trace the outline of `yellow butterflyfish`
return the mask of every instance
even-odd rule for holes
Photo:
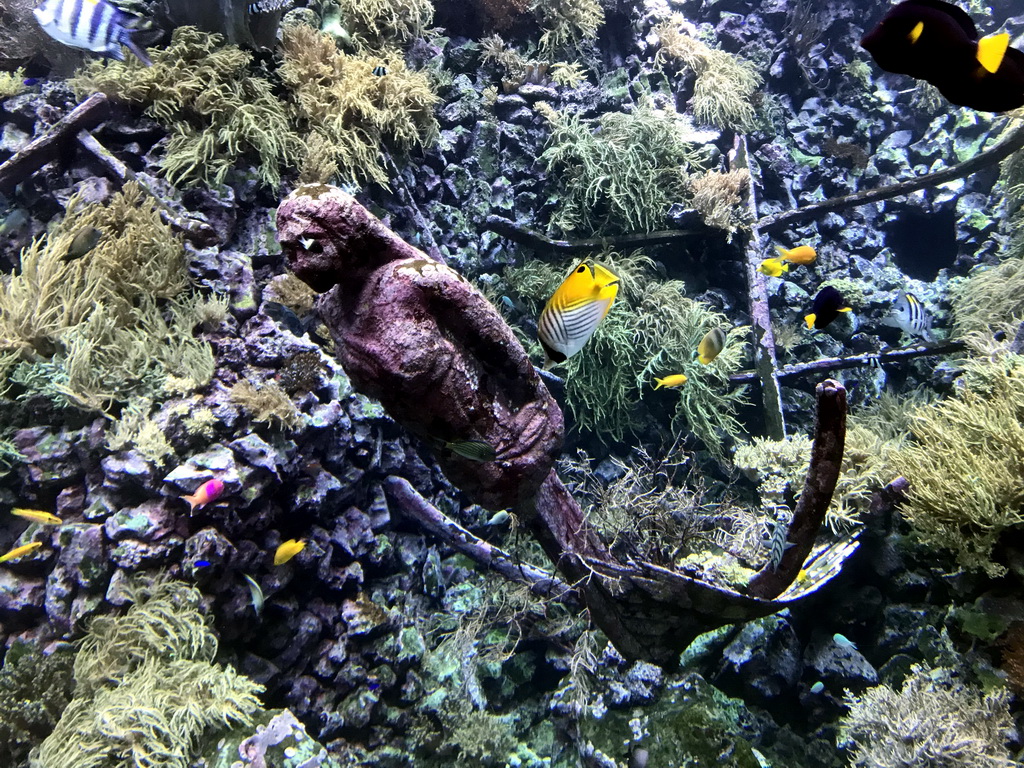
[[[726,332],[720,328],[713,328],[703,337],[698,346],[697,352],[699,362],[706,365],[713,361],[724,348],[726,341]]]
[[[618,277],[600,264],[592,266],[582,261],[562,283],[547,302],[538,321],[538,337],[546,355],[545,368],[565,360],[580,351],[610,310],[618,291]]]

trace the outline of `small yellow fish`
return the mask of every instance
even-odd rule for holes
[[[618,291],[618,277],[600,264],[592,266],[582,261],[556,290],[544,307],[538,321],[538,337],[546,355],[545,368],[564,361],[581,350],[610,310]]]
[[[63,520],[57,516],[48,512],[38,510],[15,508],[11,510],[11,514],[38,523],[46,525],[59,525],[63,523]]]
[[[656,386],[653,388],[656,390],[663,387],[666,388],[678,388],[685,384],[687,380],[687,376],[684,374],[676,374],[674,375],[670,375],[663,378],[655,378]]]
[[[287,562],[304,549],[306,545],[304,541],[298,540],[287,540],[278,546],[274,556],[274,566],[281,565]]]
[[[771,277],[779,277],[783,273],[789,271],[789,265],[783,262],[782,258],[776,257],[763,259],[757,270],[758,271]]]
[[[701,364],[708,364],[713,361],[724,348],[726,341],[726,332],[720,328],[713,328],[703,337],[698,346],[698,359]]]
[[[0,564],[14,559],[34,551],[38,549],[42,546],[42,542],[32,542],[14,548],[0,557]]]
[[[780,260],[800,265],[808,265],[812,263],[816,260],[816,252],[813,247],[806,245],[802,245],[791,249],[785,249],[780,246],[777,246]]]

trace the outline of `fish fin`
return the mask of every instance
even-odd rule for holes
[[[127,29],[121,34],[119,42],[123,45],[147,67],[152,67],[152,62],[146,53],[134,40],[134,34],[135,30]],[[123,61],[124,57],[123,53],[119,51],[120,55],[116,57]]]
[[[780,246],[776,246],[778,254],[778,258],[783,260],[787,258],[790,252],[791,251]]]
[[[849,307],[843,307],[838,309],[838,312],[842,313],[851,312],[853,308]]]
[[[809,330],[813,327],[816,320],[816,314],[812,313],[805,316],[804,318],[806,325]]]
[[[1009,45],[1009,33],[1001,33],[982,38],[978,41],[976,58],[983,68],[990,73],[995,73],[1001,65]]]
[[[593,268],[594,279],[599,286],[603,289],[610,286],[616,286],[616,291],[619,278],[615,274],[600,264],[595,264]]]
[[[907,36],[911,44],[913,44],[917,42],[924,30],[924,21],[918,21]]]
[[[655,385],[654,389],[655,391],[663,387],[664,385],[663,379],[661,379],[655,378],[656,385]]]

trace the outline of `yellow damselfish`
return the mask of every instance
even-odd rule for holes
[[[777,250],[779,254],[778,258],[783,261],[801,265],[807,265],[813,263],[816,259],[816,252],[813,247],[806,245],[802,245],[791,249],[785,249],[777,245]]]
[[[763,260],[756,270],[771,277],[778,277],[789,270],[789,265],[778,257],[772,257]]]
[[[59,525],[63,523],[62,519],[55,515],[45,511],[29,509],[15,508],[11,510],[11,514],[28,520],[46,525]]]
[[[0,564],[14,559],[34,551],[38,549],[42,546],[42,542],[32,542],[14,548],[0,557]]]
[[[581,350],[610,310],[618,291],[618,277],[609,270],[599,264],[592,266],[583,261],[565,279],[547,302],[538,321],[538,337],[546,355],[545,368],[564,361]]]
[[[287,540],[278,546],[273,561],[275,566],[286,563],[305,548],[305,542],[298,540]]]
[[[653,388],[656,390],[663,387],[668,388],[677,388],[686,383],[688,377],[684,374],[676,374],[661,378],[655,378],[656,386]]]

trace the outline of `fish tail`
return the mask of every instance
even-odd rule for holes
[[[655,378],[656,385],[653,390],[658,390],[664,386],[664,380],[662,379]]]
[[[152,62],[144,50],[138,45],[134,39],[135,30],[129,29],[123,29],[119,42],[126,47],[147,67],[152,66]],[[123,52],[118,58],[124,60]]]
[[[1009,33],[1001,33],[985,37],[978,41],[976,58],[983,68],[990,73],[995,73],[1001,65],[1009,44]]]
[[[778,254],[778,258],[782,260],[786,260],[790,256],[791,251],[786,249],[781,246],[776,246]]]

